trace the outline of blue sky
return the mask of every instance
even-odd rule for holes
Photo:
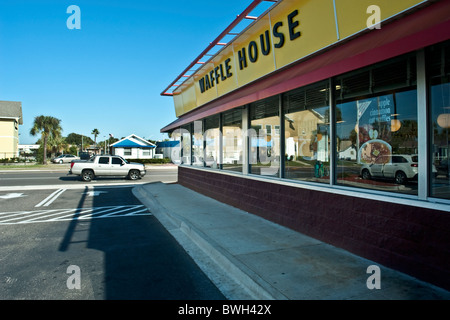
[[[19,128],[21,144],[32,144],[39,138],[28,135],[35,117],[41,115],[53,116],[61,120],[64,137],[73,132],[92,137],[91,132],[96,127],[100,132],[97,142],[110,134],[120,138],[134,133],[147,139],[159,140],[168,137],[160,133],[160,129],[176,119],[172,98],[159,95],[206,47],[253,1],[246,0],[211,1],[207,0],[138,1],[62,0],[30,1],[20,0],[0,0],[0,100],[22,101],[24,124]],[[81,12],[81,30],[67,29],[66,21],[71,15],[66,12],[69,5],[77,5]]]

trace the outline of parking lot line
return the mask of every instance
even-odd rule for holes
[[[109,218],[131,216],[142,216],[151,215],[151,212],[147,208],[142,205],[120,205],[122,206],[100,207],[84,208],[62,209],[54,209],[31,211],[16,212],[0,213],[0,225],[24,224],[28,223],[47,222],[65,221],[74,220],[86,220],[100,218]]]
[[[59,189],[57,190],[51,194],[46,198],[34,207],[41,207],[42,205],[47,206],[48,206],[65,191],[67,190],[65,189]]]

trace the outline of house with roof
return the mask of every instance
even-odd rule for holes
[[[21,102],[9,101],[0,101],[0,158],[13,158],[19,156],[19,125],[23,125],[22,106]]]
[[[347,160],[356,161],[358,152],[356,146],[349,140],[342,140],[344,141],[340,141],[340,151],[338,151],[338,158],[341,160]]]
[[[156,154],[162,154],[164,158],[168,158],[172,159],[173,152],[175,152],[180,148],[179,145],[180,142],[177,140],[173,140],[175,141],[160,141],[156,143]]]
[[[111,152],[113,155],[117,155],[121,156],[126,159],[150,159],[154,158],[155,151],[156,145],[134,134],[128,136],[110,145]]]

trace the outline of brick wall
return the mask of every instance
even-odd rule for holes
[[[283,185],[274,182],[257,180],[184,167],[178,167],[178,181],[181,185],[218,200],[325,242],[381,264],[450,290],[450,213],[441,211],[348,196]]]

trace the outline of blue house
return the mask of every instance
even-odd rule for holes
[[[150,159],[154,158],[155,153],[156,145],[134,134],[132,134],[118,141],[111,145],[111,152],[113,155],[117,155],[121,156],[126,159]]]
[[[174,141],[163,141],[157,142],[156,147],[156,154],[162,154],[164,158],[172,158],[172,153],[175,147],[179,149],[179,141],[174,140],[176,141]]]

